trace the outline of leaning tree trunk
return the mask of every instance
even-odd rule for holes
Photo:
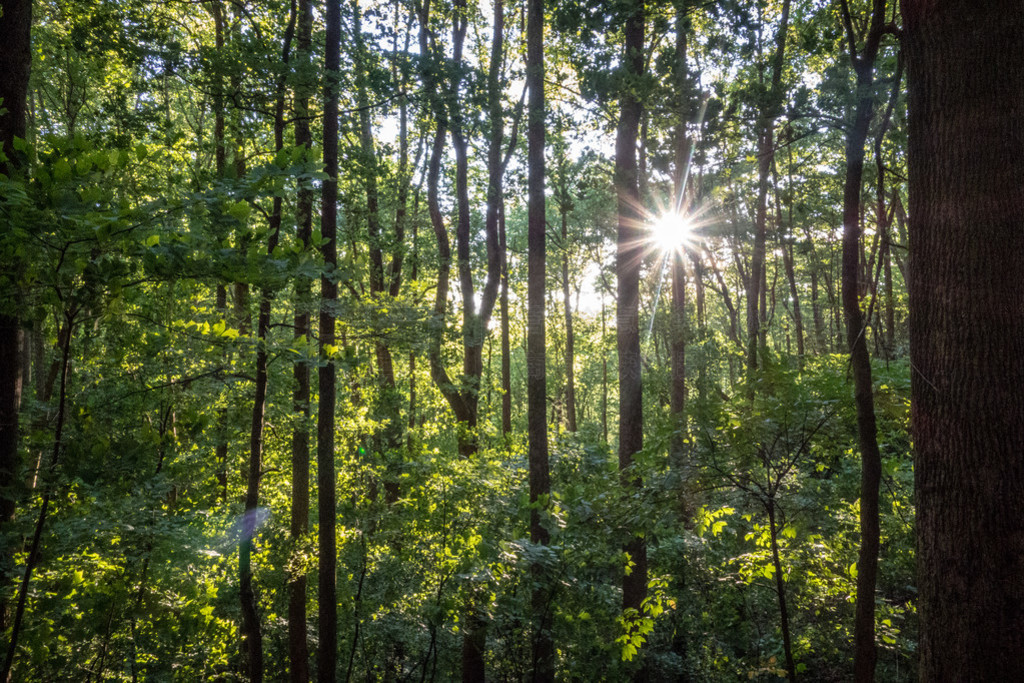
[[[910,330],[918,544],[921,681],[1024,681],[1024,427],[1024,310],[1019,299],[1024,270],[1024,135],[1019,118],[1024,109],[1024,15],[1018,2],[1005,0],[988,2],[903,0],[909,91]]]

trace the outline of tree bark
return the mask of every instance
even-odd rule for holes
[[[861,308],[860,268],[862,227],[860,219],[862,181],[866,141],[874,107],[873,91],[874,66],[884,28],[886,1],[873,0],[870,27],[863,48],[859,51],[847,0],[842,0],[841,7],[849,45],[849,53],[856,76],[856,92],[860,94],[854,106],[852,125],[847,132],[843,216],[842,269],[842,305],[845,317],[857,415],[858,442],[862,460],[860,491],[860,524],[861,540],[858,559],[854,633],[854,680],[866,682],[874,680],[877,655],[875,643],[875,600],[880,544],[879,493],[881,466],[873,399],[872,374],[866,336],[866,324]]]
[[[546,330],[545,325],[546,265],[545,166],[545,112],[543,41],[544,0],[528,0],[526,78],[529,93],[527,117],[528,159],[528,329],[527,333],[529,494],[531,503],[530,526],[531,542],[543,546],[550,545],[550,533],[542,522],[542,509],[547,509],[550,486],[546,416]],[[551,635],[550,585],[542,562],[536,561],[531,566],[533,585],[531,599],[533,631],[531,680],[537,683],[554,680],[554,647]]]
[[[564,158],[559,158],[561,166],[559,176],[560,187],[558,193],[559,203],[561,250],[562,254],[561,265],[561,279],[565,328],[565,343],[564,354],[565,376],[565,422],[567,431],[575,433],[577,429],[577,418],[575,376],[574,368],[575,360],[575,344],[569,270],[568,214],[571,206]]]
[[[326,78],[323,131],[323,149],[326,178],[322,182],[321,219],[322,250],[324,272],[321,278],[321,305],[319,319],[320,350],[319,395],[317,414],[317,456],[319,587],[319,639],[317,657],[319,683],[333,683],[336,679],[337,655],[336,532],[336,506],[334,444],[336,389],[336,368],[328,350],[335,344],[336,335],[334,309],[338,294],[335,272],[337,265],[338,131],[341,25],[340,0],[326,0],[325,27],[326,34],[325,57]]]
[[[670,397],[670,410],[673,433],[670,444],[671,465],[677,467],[682,465],[686,421],[685,406],[687,397],[685,360],[686,350],[686,256],[681,244],[664,258],[671,258],[672,295],[670,308],[669,349],[671,368]],[[687,134],[688,108],[685,104],[689,83],[687,67],[688,31],[687,8],[685,2],[679,2],[676,7],[676,26],[674,76],[676,95],[680,102],[675,133],[674,166],[673,181],[674,211],[681,214],[687,203],[684,199],[691,157],[689,136]]]
[[[1024,109],[1024,13],[1016,1],[988,2],[903,0],[909,103],[910,330],[917,517],[921,681],[1024,681],[1024,460],[1024,310],[1019,303],[1024,271],[1024,138],[1019,115]]]
[[[310,364],[301,358],[293,364],[293,411],[296,419],[292,434],[291,455],[292,476],[290,534],[292,543],[297,545],[308,532],[309,522],[309,465],[310,461],[309,426],[311,389],[310,384]],[[299,571],[288,576],[288,625],[289,675],[291,683],[306,683],[309,679],[309,651],[306,633],[306,598],[307,578],[304,572]],[[303,74],[301,82],[296,84],[295,111],[295,144],[309,150],[312,144],[309,116],[309,99],[312,87]],[[295,291],[294,338],[307,345],[311,332],[311,318],[308,308],[311,287],[307,277],[297,276],[294,283]],[[296,204],[297,237],[305,253],[309,251],[312,224],[313,190],[304,186],[299,189]],[[302,67],[310,64],[313,16],[311,0],[299,0],[298,15],[297,50]]]
[[[502,401],[502,433],[507,441],[512,429],[511,361],[508,277],[507,242],[504,209],[500,213],[501,273],[500,309],[501,317],[501,348],[502,352],[501,371]]]
[[[246,673],[252,682],[262,681],[264,669],[262,635],[253,581],[251,557],[256,533],[256,521],[262,466],[264,421],[268,384],[268,361],[267,338],[270,326],[273,293],[269,287],[263,286],[260,291],[259,309],[257,323],[255,383],[250,435],[250,454],[248,466],[248,480],[239,553],[240,601],[242,620],[241,632],[246,662]],[[274,130],[275,154],[284,148],[285,82],[297,15],[296,2],[292,0],[288,25],[283,39],[281,72],[276,83]],[[271,257],[279,242],[283,205],[281,197],[274,197],[268,223],[270,234],[267,245],[267,256]]]
[[[760,348],[764,345],[766,260],[768,179],[774,157],[774,126],[781,107],[782,89],[782,74],[789,20],[790,0],[783,0],[780,23],[776,36],[775,52],[773,57],[771,82],[761,109],[757,125],[758,131],[758,194],[755,215],[755,239],[747,290],[747,345],[748,395],[752,397],[754,374],[758,367]]]
[[[26,138],[27,102],[31,55],[32,4],[30,0],[0,0],[0,43],[4,46],[0,54],[0,107],[8,111],[0,116],[0,149],[7,161],[0,163],[0,172],[12,177],[21,165],[21,153],[14,150],[14,138]],[[6,279],[0,297],[4,302],[0,308],[0,531],[5,531],[14,516],[17,496],[15,486],[20,466],[18,455],[18,425],[23,380],[21,355],[22,326],[13,303],[20,300],[15,278]],[[6,585],[7,575],[13,561],[13,547],[5,547],[0,553],[0,585]],[[0,599],[0,633],[6,630],[8,608],[5,600]]]
[[[636,148],[639,124],[643,107],[636,92],[626,87],[620,98],[620,116],[617,128],[614,177],[617,196],[617,212],[618,218],[616,264],[617,286],[617,343],[619,366],[619,441],[618,454],[622,483],[627,489],[639,488],[643,484],[633,472],[633,457],[643,447],[643,421],[639,316],[639,279],[643,248]],[[640,611],[647,592],[647,550],[644,538],[629,528],[624,546],[632,566],[623,576],[623,609]],[[644,0],[635,0],[625,7],[623,61],[629,83],[636,83],[644,73],[645,7]]]

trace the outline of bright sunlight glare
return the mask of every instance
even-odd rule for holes
[[[676,212],[668,212],[657,218],[650,226],[650,238],[653,244],[660,250],[664,252],[670,252],[682,249],[691,240],[691,225],[687,216]]]

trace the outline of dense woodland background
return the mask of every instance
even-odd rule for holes
[[[4,397],[2,587],[5,671],[14,680],[573,680],[883,680],[917,679],[919,635],[908,316],[907,105],[900,8],[883,0],[541,2],[237,0],[3,0],[5,140],[0,191]],[[691,226],[684,241],[653,228],[679,212]],[[14,30],[30,7],[32,33]]]

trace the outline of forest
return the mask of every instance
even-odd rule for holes
[[[273,0],[0,0],[0,681],[1009,681],[1024,680],[1024,195],[1024,8],[1010,0]]]

